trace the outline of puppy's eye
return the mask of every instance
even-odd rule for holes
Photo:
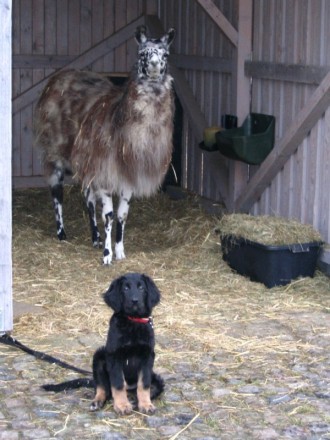
[[[138,287],[140,291],[144,291],[144,286],[143,285],[139,285]]]

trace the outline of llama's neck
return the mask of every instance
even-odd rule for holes
[[[163,77],[163,80],[151,80],[147,78],[140,77],[139,76],[135,82],[137,91],[139,95],[144,94],[150,94],[150,96],[159,96],[167,93],[171,91],[173,78],[168,74]]]

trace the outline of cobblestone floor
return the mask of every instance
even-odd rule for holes
[[[311,345],[311,358],[300,359],[299,353],[284,354],[291,357],[291,371],[283,367],[277,354],[270,354],[268,360],[264,359],[258,368],[248,356],[234,372],[230,370],[229,360],[226,368],[222,352],[217,355],[204,354],[202,365],[191,365],[188,359],[181,359],[171,371],[161,370],[166,382],[166,390],[162,398],[156,401],[157,411],[155,415],[149,416],[135,413],[130,416],[118,417],[109,403],[101,412],[92,413],[87,410],[93,394],[92,390],[82,389],[59,394],[47,393],[40,389],[40,384],[49,382],[55,376],[57,381],[78,375],[38,360],[14,348],[0,345],[0,440],[37,439],[102,439],[106,440],[149,439],[213,440],[218,439],[281,439],[330,440],[330,370],[329,335],[330,325],[328,316],[311,316],[307,318],[312,326],[322,326],[324,332],[315,339],[309,334],[308,338]],[[307,317],[297,315],[295,328],[296,336],[303,342],[306,338],[306,329],[302,328]],[[248,334],[262,326],[261,322],[246,327],[244,331]],[[169,341],[159,336],[160,347]],[[272,323],[269,332],[275,333],[275,323]],[[94,342],[85,338],[83,342],[89,345]],[[183,349],[177,341],[177,350]]]
[[[88,229],[80,215],[68,215],[67,226],[77,234],[68,243],[59,243],[53,236],[53,214],[47,190],[19,194],[15,200],[13,256],[14,260],[14,301],[38,307],[40,314],[26,312],[14,324],[14,337],[31,348],[48,353],[79,367],[89,370],[93,351],[105,341],[110,313],[100,295],[119,273],[138,271],[151,274],[162,292],[162,300],[155,310],[156,356],[155,370],[165,378],[166,391],[155,403],[158,411],[152,417],[136,413],[123,417],[115,415],[111,402],[101,411],[92,414],[88,409],[93,395],[93,390],[81,389],[59,394],[47,393],[40,388],[41,384],[75,378],[77,374],[34,358],[17,349],[0,344],[0,440],[42,439],[158,440],[330,440],[330,278],[318,275],[313,279],[301,279],[281,288],[267,289],[259,283],[253,283],[236,274],[222,261],[217,240],[211,233],[214,222],[189,201],[171,202],[162,197],[144,205],[136,203],[130,215],[127,244],[128,258],[107,268],[99,266],[100,253],[91,247]],[[80,193],[77,189],[77,201],[70,206],[79,206]],[[50,224],[40,226],[40,219],[46,219]]]

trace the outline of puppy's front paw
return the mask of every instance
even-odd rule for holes
[[[114,409],[117,414],[122,415],[126,415],[131,413],[133,409],[131,404],[128,400],[127,402],[120,402],[114,403]]]
[[[96,411],[102,409],[104,405],[104,401],[99,400],[95,400],[91,403],[90,407],[90,411]]]
[[[90,410],[92,411],[96,411],[102,408],[103,408],[107,398],[106,392],[104,388],[100,386],[97,386],[95,397],[90,406]]]
[[[146,414],[151,414],[155,413],[156,409],[156,408],[151,402],[149,403],[139,404],[138,407],[140,412]]]

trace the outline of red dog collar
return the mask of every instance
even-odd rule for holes
[[[136,322],[134,323],[150,324],[152,327],[153,323],[152,317],[145,318],[141,318],[137,317],[127,316],[127,318],[131,321]]]

